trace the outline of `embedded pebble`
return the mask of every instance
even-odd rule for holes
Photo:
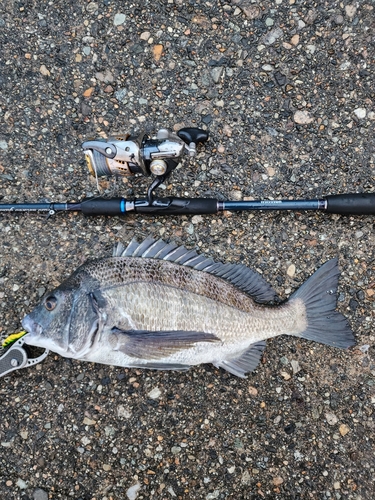
[[[33,500],[48,500],[48,493],[42,489],[38,488],[34,490],[33,495]]]
[[[128,488],[126,492],[127,498],[130,500],[134,500],[137,498],[139,490],[141,489],[141,484],[137,482],[137,483]]]
[[[126,19],[126,15],[122,13],[117,13],[114,17],[114,24],[115,26],[119,26],[123,24],[124,23]]]
[[[211,70],[211,76],[214,83],[218,83],[220,80],[223,74],[224,68],[219,66],[220,67],[216,67]]]
[[[16,487],[17,485],[19,489],[24,490],[28,488],[28,483],[22,479],[21,478],[18,478],[17,482],[16,480]]]
[[[149,398],[154,399],[158,399],[161,395],[162,393],[160,389],[156,387],[157,388],[152,389],[147,395]]]
[[[296,111],[293,118],[294,118],[295,123],[304,125],[312,123],[314,120],[313,116],[307,111]]]
[[[296,270],[296,266],[293,264],[291,264],[287,269],[287,275],[292,278],[293,277],[294,277]]]
[[[366,117],[366,109],[364,108],[357,108],[354,110],[354,114],[360,119],[362,119]]]
[[[325,417],[329,425],[335,425],[338,421],[338,419],[336,415],[330,412],[326,412],[328,413],[325,413]]]
[[[341,424],[339,427],[339,431],[342,436],[343,436],[347,435],[350,431],[350,428],[345,424]]]

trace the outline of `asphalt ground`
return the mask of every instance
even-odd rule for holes
[[[0,497],[4,499],[206,499],[370,499],[374,497],[374,308],[375,284],[374,217],[367,216],[347,217],[314,212],[261,212],[192,217],[152,217],[140,216],[87,218],[77,213],[61,213],[47,219],[39,213],[0,215],[0,335],[19,331],[21,319],[37,304],[45,291],[56,286],[87,258],[109,255],[115,243],[149,235],[177,242],[225,262],[241,262],[259,271],[285,299],[327,259],[338,256],[341,271],[337,308],[348,318],[358,345],[346,351],[284,336],[269,341],[260,367],[244,381],[207,364],[184,373],[133,370],[68,360],[51,353],[42,364],[4,377],[0,389]],[[374,191],[374,122],[375,5],[371,0],[358,2],[278,0],[225,2],[168,0],[152,2],[57,0],[53,2],[5,0],[0,7],[0,202],[75,201],[98,193],[95,180],[88,174],[80,145],[85,139],[111,135],[114,131],[155,133],[159,128],[204,127],[211,137],[193,161],[184,161],[159,193],[183,196],[212,196],[221,199],[250,199],[315,198],[330,194]],[[105,196],[143,196],[150,180],[139,177],[99,181]],[[151,314],[163,315],[150,304]]]

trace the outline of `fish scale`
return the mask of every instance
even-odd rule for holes
[[[254,370],[258,364],[268,338],[280,335],[291,335],[343,348],[355,345],[354,337],[343,315],[336,311],[336,292],[339,274],[337,259],[329,260],[283,303],[279,303],[275,293],[259,274],[242,265],[220,263],[176,244],[148,238],[139,244],[134,239],[128,246],[118,245],[111,257],[90,261],[82,265],[63,283],[44,297],[41,302],[23,321],[23,328],[28,331],[27,344],[48,348],[66,357],[126,367],[184,370],[203,363],[211,363],[241,377]]]

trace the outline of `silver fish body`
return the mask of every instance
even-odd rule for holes
[[[327,262],[284,303],[277,305],[266,305],[277,300],[275,293],[259,274],[241,265],[217,263],[191,250],[149,238],[140,244],[133,240],[126,249],[119,244],[112,257],[87,262],[56,289],[45,296],[40,304],[22,322],[24,329],[28,331],[27,343],[49,349],[66,357],[126,367],[182,370],[204,363],[211,363],[241,377],[256,368],[268,338],[286,334],[314,340],[338,347],[348,347],[354,344],[354,337],[343,316],[336,311],[336,291],[339,273],[336,259]]]

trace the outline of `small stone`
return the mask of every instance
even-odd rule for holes
[[[163,49],[163,45],[159,44],[158,44],[153,47],[153,55],[156,62],[158,62],[160,59],[162,55]]]
[[[266,26],[268,26],[269,27],[274,25],[274,20],[271,18],[267,18],[265,22]]]
[[[345,424],[341,424],[339,427],[339,431],[341,435],[341,436],[345,436],[346,435],[350,432],[350,428]]]
[[[280,372],[282,373],[280,373],[282,377],[286,380],[288,380],[292,377],[291,376],[288,372],[282,371]]]
[[[325,415],[325,417],[327,421],[328,424],[332,426],[336,424],[338,421],[338,419],[336,415],[332,413],[328,412]]]
[[[290,41],[292,45],[297,46],[299,44],[300,36],[297,34],[295,34],[291,39]]]
[[[251,386],[249,386],[248,391],[250,395],[254,397],[258,395],[258,391],[255,387]]]
[[[98,9],[98,4],[94,2],[91,2],[87,5],[86,10],[87,12],[91,14],[95,13]]]
[[[274,485],[277,486],[281,485],[284,481],[280,476],[276,476],[278,477],[273,478],[273,480],[272,480]]]
[[[111,465],[107,464],[103,464],[103,470],[107,472],[111,470]]]
[[[346,16],[350,18],[350,19],[354,18],[355,15],[357,10],[356,6],[352,4],[353,5],[347,5],[345,6],[345,10]]]
[[[95,425],[96,423],[96,421],[91,419],[87,417],[85,417],[83,421],[83,424],[85,425],[92,426],[90,425]]]
[[[215,490],[211,493],[208,493],[205,498],[207,500],[214,500],[219,497],[220,493],[220,491],[219,490]]]
[[[290,435],[295,432],[296,428],[296,426],[294,422],[291,422],[291,423],[284,427],[284,432],[288,435]]]
[[[241,478],[241,482],[245,484],[246,484],[250,483],[251,479],[251,476],[248,470],[245,470],[242,475]]]
[[[308,111],[296,111],[293,118],[294,118],[295,123],[304,125],[312,123],[314,120],[314,119]]]
[[[360,119],[362,119],[366,117],[366,109],[364,108],[357,108],[354,110],[354,114]]]
[[[127,408],[122,405],[119,405],[117,408],[117,416],[121,418],[125,418],[127,419],[131,417],[131,413]]]
[[[338,25],[342,24],[344,21],[344,17],[340,14],[339,14],[334,17],[334,22]]]
[[[87,436],[83,436],[81,439],[82,444],[86,446],[91,443],[91,441]]]
[[[146,32],[141,33],[140,38],[145,41],[146,41],[150,38],[151,34],[149,31],[144,31]]]
[[[218,83],[223,73],[223,67],[219,67],[221,66],[217,67],[214,67],[211,71],[211,76],[214,83]]]
[[[118,90],[114,93],[116,99],[120,102],[122,102],[125,97],[126,97],[127,93],[127,89],[123,88]]]
[[[349,61],[344,61],[339,67],[339,68],[341,71],[345,71],[349,69],[351,66],[351,62]]]
[[[44,64],[40,66],[40,73],[44,76],[50,76],[50,72]]]
[[[94,91],[94,87],[91,87],[87,89],[83,92],[83,96],[86,97],[91,97],[91,95],[92,95]]]
[[[33,495],[33,500],[48,500],[48,493],[42,489],[38,488],[34,490]]]
[[[244,13],[247,18],[252,19],[256,19],[260,17],[262,12],[260,7],[257,5],[248,5],[247,2],[244,6],[240,5],[240,7]]]
[[[242,192],[238,190],[232,190],[230,193],[230,198],[234,200],[234,201],[238,201],[242,200]]]
[[[297,374],[301,369],[301,368],[298,361],[296,360],[292,360],[291,363],[292,368],[293,372],[293,374]]]
[[[171,449],[171,451],[172,453],[177,455],[178,454],[180,453],[181,449],[181,447],[177,446],[173,446]]]
[[[140,490],[141,486],[141,484],[137,482],[137,483],[132,486],[127,490],[126,494],[129,500],[134,500],[136,499],[138,495],[138,491]]]
[[[296,268],[294,264],[292,264],[288,267],[287,271],[287,275],[292,278],[295,274]]]
[[[204,221],[203,217],[200,215],[196,215],[192,217],[192,223],[194,224],[198,224]]]
[[[282,28],[274,28],[266,34],[263,40],[266,45],[271,45],[277,41],[277,40],[283,36],[283,31],[280,29]]]
[[[280,86],[286,85],[285,84],[287,80],[286,75],[280,72],[281,71],[276,71],[273,76],[274,76],[276,83]]]
[[[341,487],[340,482],[336,481],[338,482],[334,482],[333,486],[335,490],[339,490]]]
[[[0,149],[6,150],[7,148],[8,150],[8,145],[6,141],[4,140],[0,140]]]
[[[147,395],[150,399],[158,399],[161,395],[162,394],[160,389],[156,387],[157,388],[152,389]]]
[[[22,490],[26,489],[28,488],[28,484],[25,481],[20,478],[19,478],[16,483],[17,486]]]
[[[114,24],[115,26],[119,26],[123,24],[124,23],[126,18],[125,14],[121,13],[117,13],[114,18]]]
[[[21,431],[20,433],[21,437],[25,440],[28,438],[28,431],[24,430],[26,431]]]

